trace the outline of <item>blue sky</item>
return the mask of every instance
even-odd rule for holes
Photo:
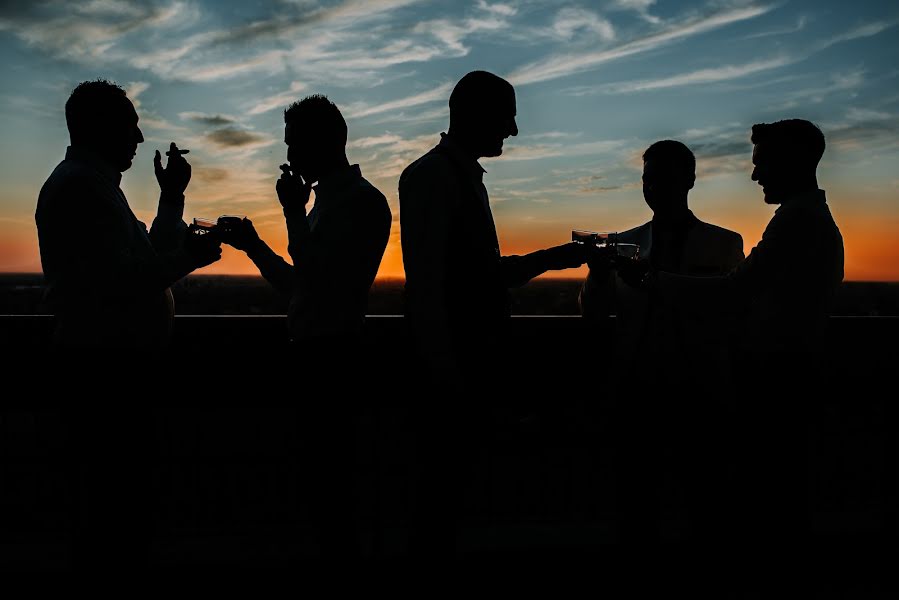
[[[600,0],[591,2],[526,1],[306,0],[250,2],[94,0],[79,2],[52,1],[0,4],[0,114],[3,121],[0,222],[0,271],[40,270],[32,214],[39,186],[63,155],[67,141],[63,106],[72,88],[81,80],[105,76],[122,84],[136,102],[146,140],[122,186],[139,217],[151,219],[158,191],[152,174],[152,153],[173,140],[190,149],[195,176],[188,191],[187,217],[247,213],[278,250],[287,244],[273,185],[284,157],[282,109],[290,102],[310,93],[326,93],[343,111],[350,127],[349,157],[388,198],[397,219],[396,182],[402,168],[432,146],[448,123],[447,99],[453,83],[469,70],[486,69],[508,78],[517,89],[520,136],[507,141],[504,156],[484,162],[503,250],[510,254],[568,241],[571,229],[624,230],[650,218],[639,189],[642,150],[655,139],[684,140],[697,154],[700,176],[690,202],[699,217],[741,232],[750,250],[773,212],[749,177],[751,124],[795,117],[811,119],[823,128],[829,144],[819,175],[847,241],[847,273],[852,279],[899,279],[899,135],[899,4],[886,2]],[[397,220],[381,273],[402,275]],[[251,264],[230,250],[211,272],[250,272]]]

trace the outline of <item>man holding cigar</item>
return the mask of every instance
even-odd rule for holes
[[[314,94],[291,105],[284,113],[288,163],[281,166],[282,174],[275,187],[287,221],[289,264],[261,240],[248,218],[220,232],[224,242],[246,252],[270,284],[290,297],[288,316],[291,350],[285,369],[299,369],[303,376],[296,378],[298,424],[298,439],[306,466],[309,505],[316,524],[322,556],[330,561],[358,558],[360,551],[355,526],[354,460],[356,455],[357,400],[370,399],[367,387],[378,374],[364,348],[363,328],[369,292],[388,241],[392,218],[385,196],[364,178],[358,165],[351,165],[346,155],[347,125],[337,106],[324,96]],[[314,189],[316,202],[307,215],[306,206]]]
[[[152,349],[165,346],[170,336],[174,307],[170,286],[190,272],[220,259],[220,243],[212,236],[190,236],[183,221],[184,193],[191,176],[190,166],[174,143],[169,147],[167,167],[163,167],[159,151],[154,158],[155,173],[161,190],[157,214],[149,231],[136,217],[119,186],[123,172],[130,168],[139,144],[144,141],[133,105],[121,87],[104,80],[79,83],[66,103],[66,118],[71,140],[64,159],[55,169],[40,191],[36,214],[42,264],[47,286],[47,299],[57,319],[53,342],[57,348]]]
[[[49,396],[63,402],[67,436],[65,460],[69,476],[71,564],[75,571],[100,568],[119,574],[144,568],[149,555],[152,516],[151,479],[146,459],[152,443],[152,420],[140,397],[157,401],[169,397],[175,389],[167,385],[165,365],[134,361],[135,351],[160,351],[169,341],[174,308],[170,285],[194,270],[218,260],[222,251],[215,235],[194,236],[182,221],[184,195],[192,170],[175,143],[171,144],[166,168],[158,151],[154,158],[155,173],[161,190],[157,214],[149,231],[135,216],[119,186],[124,171],[128,170],[143,138],[135,109],[122,87],[104,80],[79,83],[66,103],[66,119],[71,141],[64,160],[57,166],[40,191],[36,214],[42,264],[47,285],[47,298],[57,319],[53,340],[57,355],[38,364],[42,375],[51,377],[65,386]],[[154,375],[139,390],[137,366]],[[102,356],[84,354],[86,349],[102,351]]]

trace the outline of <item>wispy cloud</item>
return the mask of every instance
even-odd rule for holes
[[[740,65],[729,65],[699,70],[687,73],[661,78],[607,84],[599,86],[577,88],[569,92],[575,95],[582,95],[596,93],[608,93],[617,94],[638,92],[733,80],[773,69],[780,68],[795,62],[795,59],[788,57],[779,57],[771,59],[752,62]]]
[[[520,67],[514,70],[508,77],[516,86],[550,80],[589,70],[626,57],[651,51],[676,42],[729,25],[757,17],[771,11],[773,6],[752,5],[743,7],[724,9],[709,15],[691,18],[667,27],[661,31],[610,48],[589,52],[554,55]]]
[[[448,82],[427,91],[403,98],[378,104],[357,103],[349,105],[343,113],[349,118],[361,118],[376,114],[404,109],[432,102],[441,101],[447,102],[454,83]]]
[[[306,84],[298,81],[293,81],[287,91],[281,92],[268,97],[256,103],[249,108],[248,115],[258,115],[272,110],[285,108],[290,104],[298,100],[298,95],[307,88]]]
[[[754,39],[773,36],[786,35],[802,31],[808,23],[809,19],[807,15],[800,15],[797,20],[796,24],[788,27],[781,27],[748,35],[743,39]]]
[[[578,31],[586,31],[594,33],[601,41],[611,41],[615,39],[615,30],[611,22],[588,10],[581,8],[567,7],[557,12],[551,27],[551,32],[563,40],[570,40]]]
[[[609,8],[635,11],[640,17],[649,22],[655,24],[659,23],[661,19],[649,13],[649,8],[655,4],[655,0],[614,0]]]

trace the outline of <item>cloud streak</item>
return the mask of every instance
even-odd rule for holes
[[[755,18],[772,10],[773,6],[763,6],[759,5],[722,10],[707,16],[692,18],[666,28],[662,31],[609,48],[593,52],[569,53],[551,56],[528,64],[513,70],[508,77],[514,85],[524,85],[551,80],[594,69],[606,64],[631,56],[643,53],[736,23]]]

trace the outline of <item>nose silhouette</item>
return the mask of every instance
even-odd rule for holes
[[[145,141],[141,131],[139,127],[137,129],[137,143],[139,144],[144,142]]]
[[[512,136],[517,136],[518,134],[518,128],[514,116],[511,120],[511,127],[509,135]]]

